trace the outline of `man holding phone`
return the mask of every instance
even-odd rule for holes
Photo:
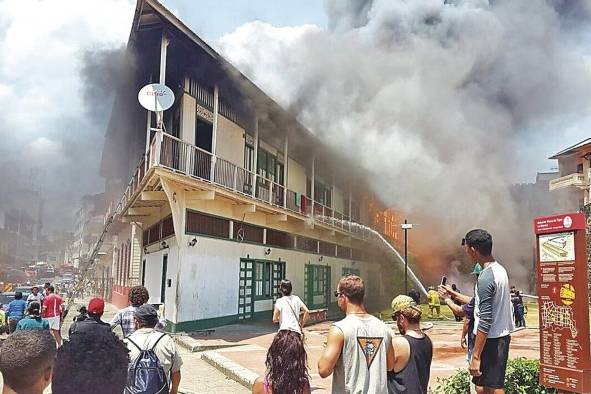
[[[505,268],[498,263],[492,255],[492,237],[487,231],[479,229],[469,231],[461,242],[467,254],[482,267],[475,289],[474,326],[475,341],[469,371],[473,378],[477,393],[494,394],[504,394],[504,382],[510,342],[510,332],[514,329],[508,276]]]

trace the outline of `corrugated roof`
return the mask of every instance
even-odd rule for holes
[[[552,156],[548,158],[551,159],[557,159],[565,156],[569,156],[575,154],[579,149],[588,145],[591,145],[591,138],[588,138],[584,140],[555,154]]]

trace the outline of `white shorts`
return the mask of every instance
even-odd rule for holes
[[[49,325],[49,328],[53,330],[60,330],[60,316],[56,316],[54,317],[50,317],[44,318],[48,321]]]

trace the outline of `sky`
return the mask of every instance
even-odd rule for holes
[[[5,54],[0,59],[0,121],[4,125],[0,130],[0,183],[20,178],[45,192],[51,200],[47,208],[54,216],[71,217],[82,195],[103,191],[102,181],[97,175],[100,154],[107,117],[97,117],[83,98],[88,93],[83,76],[85,54],[96,50],[118,47],[126,43],[136,2],[128,0],[0,0],[0,53]],[[328,22],[324,2],[320,0],[167,0],[163,3],[191,28],[214,47],[244,26],[257,20],[274,27],[293,27],[295,31],[303,27],[326,30]],[[553,165],[548,156],[591,135],[591,114],[584,113],[534,127],[550,129],[545,138],[532,144],[531,140],[515,141],[517,151],[533,159],[515,175],[517,181],[533,181],[536,171],[549,170]],[[62,220],[53,227],[70,227],[70,220]],[[590,54],[589,46],[580,48]],[[105,93],[104,99],[107,103],[110,97]],[[584,39],[591,43],[588,35]]]

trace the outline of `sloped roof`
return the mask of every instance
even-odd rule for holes
[[[548,158],[551,159],[557,159],[573,155],[577,153],[583,149],[584,147],[591,148],[591,138],[588,138],[584,140],[555,154],[552,156]]]

